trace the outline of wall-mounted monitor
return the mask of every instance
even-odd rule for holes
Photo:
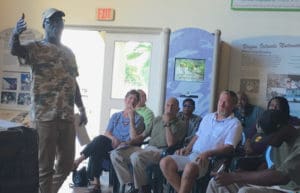
[[[175,58],[175,67],[174,80],[177,81],[193,81],[200,82],[204,80],[205,66],[205,59],[200,59],[182,58]]]

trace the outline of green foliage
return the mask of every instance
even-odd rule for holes
[[[145,42],[146,43],[141,43],[137,44],[137,46],[133,48],[132,52],[131,52],[126,56],[128,63],[126,63],[125,72],[126,73],[125,77],[125,81],[137,87],[148,85],[149,80],[150,68],[150,58],[151,54],[152,44]],[[136,64],[129,64],[134,60],[139,60],[143,61],[143,62]]]

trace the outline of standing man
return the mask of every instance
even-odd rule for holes
[[[164,175],[167,180],[178,193],[186,193],[190,192],[196,179],[199,177],[203,177],[207,172],[209,164],[209,157],[215,156],[232,152],[240,140],[241,138],[242,128],[238,119],[234,117],[233,110],[237,102],[237,97],[235,93],[231,91],[225,90],[220,95],[218,102],[217,112],[206,114],[200,124],[197,132],[188,145],[188,146],[179,150],[176,155],[171,155],[164,158],[160,161],[160,166]],[[177,171],[184,171],[181,178]]]
[[[74,108],[75,103],[80,112],[80,124],[87,124],[87,119],[80,92],[76,79],[78,72],[77,66],[73,52],[68,48],[61,44],[61,36],[64,26],[64,12],[53,8],[49,8],[42,15],[43,23],[43,27],[45,31],[45,36],[43,40],[30,42],[25,44],[20,44],[19,36],[26,28],[24,13],[21,18],[17,23],[11,38],[11,53],[19,58],[22,65],[30,65],[32,73],[32,98],[31,117],[34,127],[37,129],[39,137],[39,181],[41,193],[56,193],[68,175],[72,168],[74,158],[75,146]]]
[[[158,164],[161,158],[161,154],[163,149],[177,144],[183,140],[186,134],[185,124],[180,120],[176,116],[179,110],[179,103],[177,99],[172,97],[167,100],[164,109],[164,115],[156,117],[146,130],[135,138],[128,142],[129,146],[125,148],[121,149],[116,149],[111,152],[111,160],[121,185],[126,184],[130,186],[130,188],[127,193],[151,193],[151,189],[148,183],[146,168],[152,164]],[[138,146],[134,146],[142,143],[145,138],[150,137],[149,145],[144,149],[143,149]],[[128,165],[132,164],[133,175]]]

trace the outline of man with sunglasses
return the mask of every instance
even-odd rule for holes
[[[182,104],[183,106],[183,108],[181,112],[179,112],[177,117],[182,120],[183,120],[186,125],[187,131],[187,133],[184,144],[188,144],[189,142],[195,134],[197,130],[202,119],[201,116],[197,115],[193,113],[195,109],[195,101],[191,98],[188,98],[184,99]]]
[[[32,81],[32,95],[31,120],[39,135],[39,184],[41,193],[56,193],[68,175],[72,168],[75,151],[74,107],[75,103],[80,112],[80,124],[87,124],[87,119],[80,92],[76,79],[78,72],[76,61],[73,52],[67,47],[61,44],[61,37],[64,26],[63,18],[65,13],[54,8],[49,8],[42,15],[43,23],[43,27],[45,31],[45,36],[43,40],[30,42],[23,44],[20,43],[19,37],[27,28],[24,13],[17,23],[13,31],[11,39],[11,54],[19,57],[20,65],[27,65],[31,67]]]

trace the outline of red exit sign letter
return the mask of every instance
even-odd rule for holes
[[[97,11],[97,20],[106,21],[110,21],[114,20],[114,18],[115,10],[111,8],[98,8]]]

